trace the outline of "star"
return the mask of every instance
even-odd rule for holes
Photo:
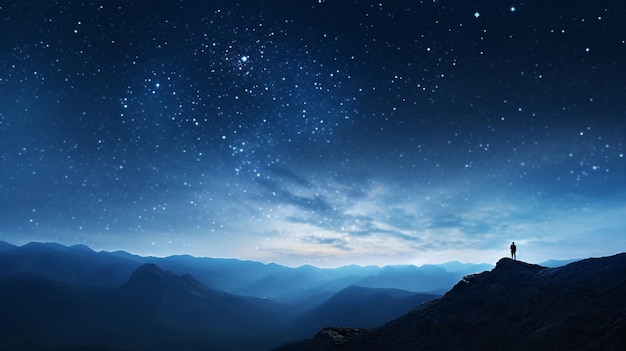
[[[57,241],[69,245],[84,243],[101,250],[123,250],[146,255],[187,254],[247,259],[296,265],[319,261],[327,265],[432,263],[436,260],[498,260],[502,244],[519,241],[537,261],[610,254],[623,241],[626,163],[623,87],[617,78],[626,75],[619,52],[625,3],[615,2],[598,8],[590,3],[572,8],[565,17],[548,2],[534,3],[532,11],[492,1],[477,6],[431,2],[375,4],[318,1],[306,6],[298,2],[275,3],[244,0],[231,3],[202,2],[193,8],[181,3],[139,9],[135,6],[62,6],[54,2],[19,2],[4,9],[3,45],[0,61],[0,237],[18,244],[33,240]]]

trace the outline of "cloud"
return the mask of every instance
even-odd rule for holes
[[[352,249],[348,246],[346,241],[340,238],[336,237],[330,237],[324,238],[312,235],[308,235],[301,239],[304,242],[309,244],[329,246],[342,250],[347,251],[352,251]]]
[[[184,191],[186,200],[168,205],[178,209],[176,213],[153,211],[143,215],[149,223],[140,230],[154,232],[152,241],[162,246],[149,251],[167,253],[168,231],[185,240],[174,240],[175,245],[192,245],[183,248],[186,252],[203,256],[234,257],[289,263],[312,259],[324,261],[329,265],[356,263],[426,263],[426,259],[437,260],[464,259],[476,262],[492,262],[508,254],[508,245],[512,240],[520,245],[520,257],[535,262],[552,258],[584,257],[584,249],[598,253],[625,241],[618,235],[626,223],[620,214],[625,208],[619,206],[620,195],[614,195],[615,200],[593,202],[587,197],[575,194],[547,199],[535,193],[509,192],[491,188],[488,184],[478,182],[469,187],[464,180],[437,187],[373,176],[355,181],[355,177],[339,178],[320,172],[307,173],[286,169],[273,169],[273,175],[251,183],[228,181],[222,182],[247,188],[247,192],[231,192],[233,185],[207,190],[197,186]],[[164,232],[162,223],[176,223]],[[128,245],[142,246],[135,239]],[[139,203],[132,213],[141,213]],[[173,215],[181,220],[177,223],[171,219]],[[175,247],[170,244],[169,248],[173,254]]]

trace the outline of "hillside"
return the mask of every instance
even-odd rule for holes
[[[370,288],[351,286],[336,294],[315,308],[305,313],[296,319],[293,324],[300,327],[300,330],[307,330],[306,336],[323,327],[330,325],[346,325],[369,328],[378,326],[401,315],[424,302],[440,297],[441,295],[416,293],[397,289]]]
[[[286,345],[276,350],[290,351],[415,350],[626,350],[626,253],[610,257],[587,259],[556,268],[548,268],[509,259],[501,259],[493,270],[465,277],[440,299],[425,303],[381,327],[369,330],[349,328],[327,328],[321,331],[312,339]]]

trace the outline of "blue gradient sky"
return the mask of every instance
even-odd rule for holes
[[[573,1],[566,8],[558,4],[490,1],[475,3],[350,1],[256,1],[190,1],[113,3],[92,1],[69,5],[30,1],[0,6],[2,18],[0,48],[0,239],[19,245],[33,240],[88,245],[97,250],[123,250],[144,255],[192,254],[196,256],[231,257],[290,265],[401,264],[439,263],[452,260],[493,263],[507,254],[510,241],[518,243],[518,258],[529,262],[616,254],[626,248],[626,166],[625,149],[626,101],[626,3]]]

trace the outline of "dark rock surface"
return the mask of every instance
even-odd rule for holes
[[[331,350],[338,345],[340,345],[357,336],[366,333],[366,329],[354,328],[332,327],[326,327],[321,330],[311,339],[287,344],[279,348],[280,351],[297,351],[301,350],[314,351],[318,351]]]
[[[329,332],[322,331],[312,339],[283,346],[277,350],[285,351],[326,350],[534,350],[626,350],[626,253],[609,257],[587,259],[556,268],[548,268],[509,259],[501,259],[492,271],[466,276],[442,298],[425,303],[381,327],[367,331],[360,330],[333,338],[323,336]]]

